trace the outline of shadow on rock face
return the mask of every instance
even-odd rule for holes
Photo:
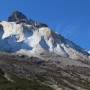
[[[9,37],[3,40],[3,38],[2,40],[0,36],[0,51],[10,52],[14,52],[18,51],[22,49],[28,50],[32,50],[32,47],[31,47],[25,43],[23,42],[17,42],[15,37],[13,36],[11,37]]]
[[[0,68],[0,75],[4,75],[4,71]]]
[[[0,38],[1,38],[4,32],[3,27],[4,26],[0,25]]]

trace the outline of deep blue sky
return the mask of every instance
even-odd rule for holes
[[[0,0],[0,20],[6,20],[9,15],[15,10],[19,10],[23,12],[29,18],[33,18],[31,19],[37,20],[41,22],[47,23],[51,28],[57,32],[61,33],[63,35],[67,38],[73,41],[85,49],[90,50],[90,0]]]

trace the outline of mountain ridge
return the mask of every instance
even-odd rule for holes
[[[62,35],[55,32],[45,24],[40,23],[31,19],[29,21],[25,15],[20,12],[15,12],[10,16],[8,21],[1,21],[0,24],[0,90],[48,90],[90,90],[90,63],[89,54],[83,49],[71,41],[63,37]]]
[[[54,53],[61,56],[66,57],[68,57],[74,59],[87,59],[89,55],[89,53],[85,51],[85,50],[78,46],[76,44],[69,40],[65,38],[61,35],[56,33],[50,28],[45,24],[37,22],[38,21],[33,21],[32,19],[28,20],[28,19],[25,15],[18,11],[14,11],[16,12],[13,12],[11,16],[8,19],[8,21],[1,21],[0,24],[1,26],[0,35],[1,33],[0,37],[1,37],[0,41],[2,42],[0,46],[0,50],[2,51],[17,52],[23,54],[22,51],[26,53],[28,52],[28,53],[36,55],[34,54],[41,54],[46,52],[46,53],[50,54]],[[4,46],[5,44],[5,48]]]

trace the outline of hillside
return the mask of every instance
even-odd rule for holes
[[[90,88],[90,65],[90,61],[89,60],[87,65],[87,62],[77,61],[75,61],[73,59],[73,63],[71,59],[70,59],[59,57],[51,57],[53,58],[47,61],[45,59],[44,61],[40,59],[35,57],[27,58],[24,55],[23,58],[24,59],[23,61],[21,56],[7,55],[3,54],[5,55],[0,55],[0,73],[1,71],[0,78],[1,78],[0,81],[1,84],[0,85],[1,90],[16,90],[16,87],[19,90],[89,90]]]

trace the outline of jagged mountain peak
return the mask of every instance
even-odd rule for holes
[[[0,89],[5,90],[9,90],[7,89],[13,90],[16,88],[19,90],[37,90],[35,89],[42,90],[90,90],[90,57],[88,53],[83,49],[82,48],[71,41],[62,36],[62,35],[55,32],[45,24],[40,23],[31,19],[29,20],[20,12],[15,12],[15,13],[11,15],[8,21],[1,21],[0,23]],[[3,52],[1,52],[1,51],[5,51]]]
[[[45,24],[40,23],[31,19],[29,21],[25,15],[18,11],[16,11],[9,17],[8,21],[1,21],[0,24],[3,28],[0,29],[0,49],[1,51],[14,52],[22,54],[29,55],[27,56],[32,55],[41,56],[43,54],[47,56],[54,54],[75,59],[87,59],[87,58],[89,54],[84,50],[69,40],[65,39],[62,35],[56,33],[50,28]]]
[[[27,17],[21,12],[19,11],[15,11],[8,17],[8,21],[11,22],[18,22],[23,21],[24,22],[28,21]]]
[[[26,16],[26,14],[25,16],[22,12],[18,11],[14,11],[8,18],[8,22],[16,22],[17,24],[20,23],[24,23],[32,25],[35,27],[48,27],[46,24],[35,21],[30,18],[29,20]]]

